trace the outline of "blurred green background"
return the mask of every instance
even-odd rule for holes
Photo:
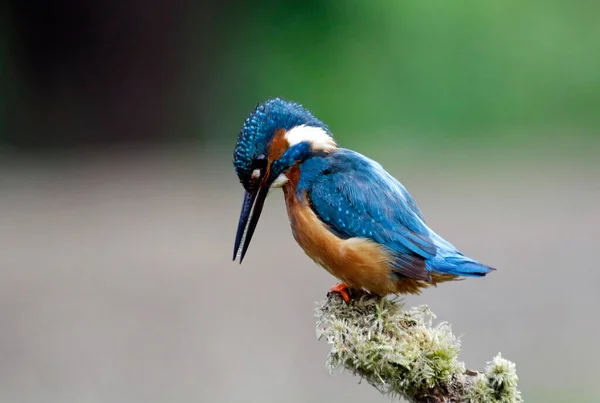
[[[339,143],[378,160],[414,194],[431,226],[469,255],[500,269],[491,277],[442,286],[406,300],[411,304],[427,303],[465,337],[463,355],[468,367],[481,367],[499,351],[516,364],[526,402],[594,402],[600,399],[597,389],[600,325],[595,321],[600,273],[594,265],[600,232],[600,3],[592,1],[365,1],[351,0],[172,2],[15,1],[0,4],[0,322],[0,400],[19,402],[184,401],[223,402],[387,401],[374,390],[346,374],[331,380],[323,367],[327,347],[314,341],[312,302],[322,298],[334,280],[305,257],[291,237],[280,194],[271,196],[244,266],[230,265],[230,253],[242,194],[230,162],[235,139],[245,117],[257,103],[274,95],[301,102],[329,125]]]
[[[22,146],[147,138],[172,140],[195,138],[231,148],[230,138],[224,134],[236,132],[249,107],[270,96],[283,96],[306,104],[344,136],[344,142],[356,147],[365,142],[364,132],[378,135],[381,140],[401,144],[410,141],[442,146],[470,143],[517,145],[529,138],[536,146],[552,145],[558,136],[569,135],[571,143],[595,140],[600,122],[600,29],[597,23],[598,4],[592,1],[509,1],[493,3],[474,1],[445,2],[431,1],[264,1],[194,5],[181,0],[170,4],[142,8],[134,1],[120,11],[113,5],[40,2],[36,8],[15,3],[3,20],[2,71],[4,123],[1,140],[4,144]],[[128,133],[115,122],[125,118],[155,122],[146,133]],[[93,128],[106,125],[119,133],[103,133]],[[132,128],[148,128],[134,121]]]

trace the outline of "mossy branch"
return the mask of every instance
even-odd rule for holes
[[[482,372],[467,370],[464,364],[458,360],[460,341],[452,332],[449,324],[445,322],[433,325],[434,315],[426,305],[404,310],[399,300],[374,297],[364,293],[354,296],[350,303],[346,304],[338,293],[330,293],[317,309],[317,337],[326,340],[332,347],[327,359],[327,366],[332,373],[338,368],[346,369],[364,379],[384,394],[403,398],[411,402],[425,402],[514,403],[523,402],[517,387],[518,379],[514,363],[502,358],[500,354],[490,361]]]

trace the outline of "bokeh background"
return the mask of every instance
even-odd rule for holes
[[[244,265],[230,262],[242,191],[230,165],[234,143],[244,118],[258,102],[276,95],[301,102],[329,125],[340,143],[379,161],[414,194],[431,226],[469,255],[500,269],[487,278],[447,284],[406,300],[407,304],[426,303],[464,339],[462,357],[470,368],[480,368],[498,352],[516,363],[526,402],[598,402],[600,279],[597,256],[600,240],[600,7],[596,1],[363,1],[339,0],[193,2],[10,0],[0,6],[0,401],[13,402],[384,402],[389,400],[348,374],[332,377],[325,371],[326,344],[315,340],[313,309],[335,280],[313,264],[293,241],[279,192],[271,195]]]

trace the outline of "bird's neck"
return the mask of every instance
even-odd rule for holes
[[[327,153],[319,152],[313,153],[310,157],[300,161],[290,168],[286,174],[288,180],[284,187],[284,192],[287,194],[294,194],[299,200],[303,199],[303,194],[310,190],[316,180],[320,178],[326,170],[330,169],[330,161],[328,157],[336,151]]]

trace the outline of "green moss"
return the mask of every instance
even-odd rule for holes
[[[516,367],[514,363],[502,358],[499,353],[488,365],[485,370],[487,377],[488,383],[493,390],[493,396],[496,401],[505,403],[518,402],[522,401],[520,393],[517,388],[518,382],[518,377],[516,373]]]
[[[463,363],[458,360],[460,349],[460,340],[452,333],[450,324],[444,322],[434,325],[435,316],[425,305],[406,310],[398,299],[383,299],[364,294],[358,295],[347,305],[338,294],[332,293],[317,309],[317,335],[319,339],[325,339],[332,347],[327,359],[327,366],[332,373],[339,368],[343,368],[364,379],[384,394],[401,397],[411,401],[441,401],[443,397],[466,402],[500,402],[507,403],[520,402],[521,398],[517,388],[518,379],[514,364],[498,356],[488,364],[484,373],[478,374],[467,372]]]
[[[474,377],[471,383],[469,388],[466,389],[465,394],[465,401],[469,403],[484,403],[493,402],[492,398],[493,394],[493,390],[488,382],[487,376],[484,374],[479,374]]]

